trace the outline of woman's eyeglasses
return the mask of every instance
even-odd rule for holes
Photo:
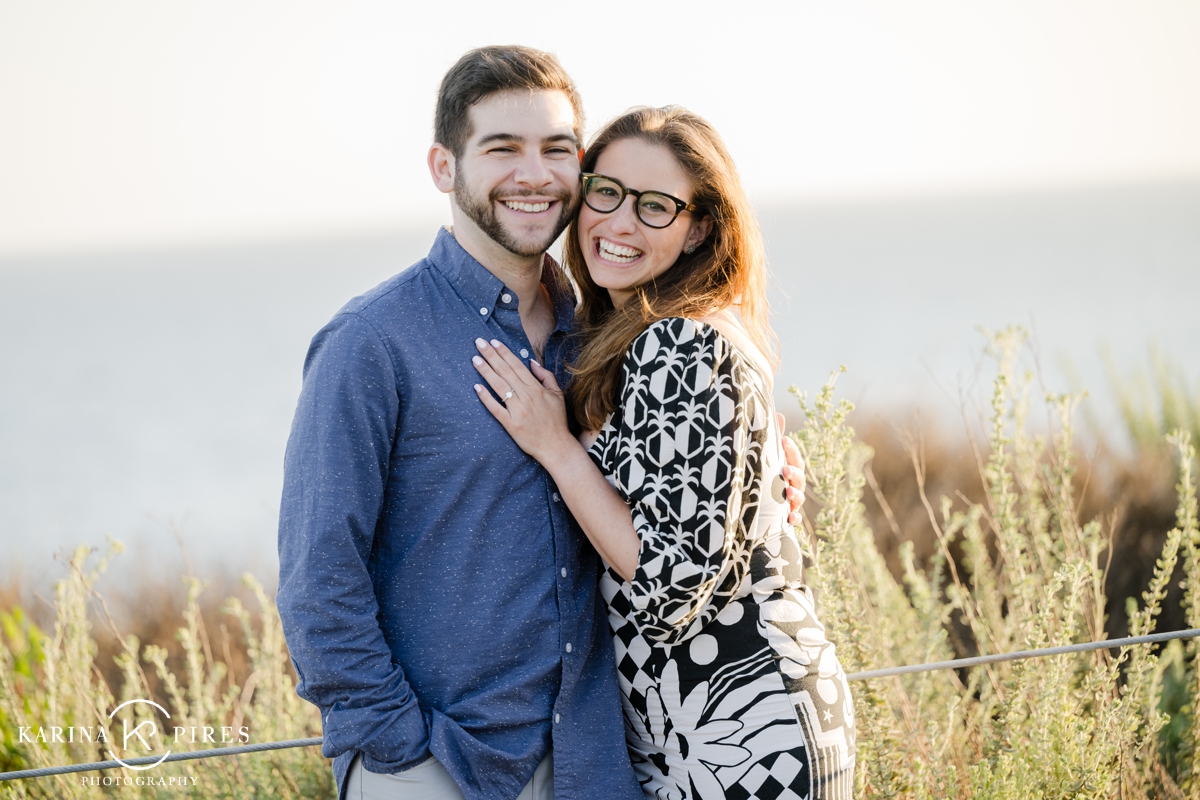
[[[685,210],[695,212],[697,207],[665,193],[654,191],[640,191],[627,188],[616,179],[593,173],[581,173],[583,201],[588,207],[600,213],[612,213],[618,209],[628,194],[636,198],[635,211],[638,219],[648,227],[660,229],[667,227],[673,222],[680,212]]]

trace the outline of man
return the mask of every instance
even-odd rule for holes
[[[469,52],[448,72],[440,86],[429,166],[436,186],[451,197],[453,229],[440,231],[428,257],[344,307],[313,339],[286,457],[279,541],[281,569],[278,605],[299,683],[297,692],[322,710],[325,756],[332,757],[340,796],[486,800],[595,798],[641,800],[625,746],[610,632],[597,593],[598,558],[570,517],[547,472],[518,448],[475,396],[474,339],[499,339],[524,360],[537,359],[566,383],[564,349],[575,303],[567,280],[545,252],[577,209],[582,106],[571,80],[552,56],[524,47],[489,47]]]
[[[339,791],[392,792],[394,797],[537,798],[641,798],[627,757],[608,626],[596,601],[597,559],[574,525],[544,470],[518,449],[473,394],[475,338],[501,339],[515,352],[562,372],[563,348],[574,304],[568,283],[544,254],[577,208],[582,112],[576,89],[555,58],[526,48],[510,47],[470,51],[447,73],[440,87],[430,168],[437,186],[452,197],[453,233],[440,231],[429,257],[349,304],[315,337],[306,360],[304,384],[287,450],[279,539],[281,571],[278,605],[299,680],[298,693],[322,709],[325,755],[333,758]]]

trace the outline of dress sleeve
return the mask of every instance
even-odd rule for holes
[[[611,468],[610,479],[631,507],[634,526],[640,540],[638,567],[629,587],[634,622],[644,636],[669,644],[693,637],[728,601],[748,573],[749,553],[738,525],[745,475],[745,449],[749,427],[736,379],[730,345],[714,328],[688,319],[672,318],[657,322],[636,339],[626,355],[619,413],[611,420],[615,427],[605,448]]]

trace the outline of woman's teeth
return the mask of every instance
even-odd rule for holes
[[[531,213],[538,213],[546,210],[551,206],[549,201],[537,203],[527,203],[512,201],[503,201],[506,206],[513,210]]]
[[[598,243],[599,254],[607,260],[619,263],[629,263],[642,255],[642,251],[635,248],[615,244],[599,238]]]

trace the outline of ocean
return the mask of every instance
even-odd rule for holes
[[[354,238],[0,260],[0,581],[15,576],[34,586],[62,572],[52,557],[80,543],[101,546],[110,534],[137,552],[138,569],[176,570],[181,537],[198,571],[250,569],[272,585],[282,458],[308,340],[342,304],[425,255],[435,229]],[[1023,323],[1035,334],[1036,366],[1048,391],[1089,388],[1088,408],[1099,434],[1121,438],[1102,353],[1107,351],[1126,379],[1149,366],[1149,348],[1158,346],[1200,393],[1200,182],[869,202],[770,204],[759,209],[771,268],[772,319],[783,349],[776,400],[794,424],[800,417],[785,388],[792,383],[813,394],[836,367],[847,366],[838,390],[868,413],[893,414],[920,407],[924,417],[957,425],[959,394],[977,392],[987,379],[980,329]]]

